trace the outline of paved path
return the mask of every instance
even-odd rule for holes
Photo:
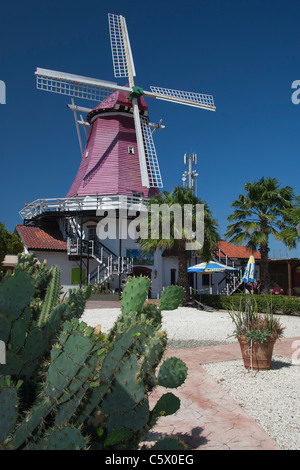
[[[175,355],[183,360],[188,365],[188,376],[184,384],[175,392],[181,401],[180,410],[174,415],[160,418],[152,432],[153,441],[163,434],[171,434],[180,438],[192,449],[199,450],[281,450],[278,446],[268,435],[214,380],[200,365],[210,362],[238,359],[242,359],[238,343],[229,345],[188,349],[167,349],[165,356],[169,357]],[[283,339],[275,344],[274,355],[290,357],[294,350],[291,347],[292,342],[300,337]],[[150,408],[154,405],[160,396],[165,393],[165,389],[158,387],[150,398]]]
[[[268,435],[231,397],[205,370],[200,364],[241,359],[241,354],[239,344],[235,343],[226,345],[188,349],[167,349],[165,357],[175,356],[181,358],[188,366],[188,376],[184,384],[174,392],[181,399],[181,406],[176,414],[160,418],[148,437],[154,441],[163,434],[171,434],[180,438],[187,444],[188,448],[198,450],[280,450],[280,448]],[[294,340],[300,340],[300,336],[295,338],[284,338],[276,343],[274,349],[274,355],[286,357],[291,357],[294,351],[291,346]],[[119,308],[121,303],[113,301],[95,301],[87,301],[86,308]],[[150,398],[150,408],[154,405],[162,394],[166,392],[165,388],[158,387]]]

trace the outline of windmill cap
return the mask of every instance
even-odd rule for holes
[[[130,94],[122,91],[115,91],[104,100],[100,103],[91,111],[87,115],[87,121],[90,123],[93,118],[97,115],[105,112],[114,111],[119,111],[132,113],[132,104],[130,98]],[[141,96],[138,101],[139,109],[142,114],[147,115],[148,113],[148,108],[146,104],[145,99]]]

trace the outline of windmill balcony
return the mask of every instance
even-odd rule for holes
[[[86,211],[108,210],[131,209],[139,211],[143,210],[146,199],[140,196],[108,195],[104,195],[100,196],[85,196],[69,198],[59,198],[39,199],[25,206],[20,212],[21,217],[25,220],[30,220],[46,213],[68,213]]]

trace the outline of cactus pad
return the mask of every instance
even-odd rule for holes
[[[150,320],[154,326],[159,326],[157,325],[161,324],[162,320],[161,310],[154,304],[150,303],[147,303],[143,308],[141,313],[145,315],[146,317],[146,319]]]
[[[48,431],[44,434],[44,438],[40,441],[38,443],[35,447],[36,450],[83,450],[86,448],[86,444],[85,440],[80,431],[74,428],[70,427],[65,427],[61,429],[57,428],[52,429]]]
[[[187,368],[185,364],[182,360],[175,357],[172,357],[165,360],[161,366],[159,371],[158,378],[158,384],[167,388],[177,388],[183,384],[187,376]]]
[[[140,276],[142,277],[130,278],[130,279],[125,286],[122,294],[121,303],[122,314],[133,312],[141,313],[143,305],[148,295],[148,291],[151,285],[151,282],[148,278]]]
[[[5,384],[5,377],[0,377],[0,424],[1,422],[0,431],[0,442],[5,440],[12,430],[17,420],[18,414],[18,402],[17,387]]]
[[[0,312],[8,317],[12,321],[16,319],[20,316],[22,311],[29,303],[35,292],[33,281],[31,277],[28,273],[24,272],[18,272],[13,276],[9,276],[4,278],[0,286]]]
[[[109,447],[107,446],[112,446],[124,441],[130,438],[133,434],[132,430],[129,429],[124,427],[124,428],[117,429],[108,434],[104,442],[104,446]]]
[[[171,393],[166,393],[159,399],[154,408],[152,412],[153,416],[156,418],[160,416],[166,416],[171,415],[177,412],[180,407],[180,399],[173,394]]]
[[[162,293],[161,295],[159,308],[163,311],[164,310],[173,310],[178,308],[182,302],[184,297],[184,292],[185,294],[184,288],[180,286],[168,286]]]

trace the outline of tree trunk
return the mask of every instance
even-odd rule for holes
[[[184,240],[178,240],[178,285],[182,286],[185,290],[185,294],[183,302],[185,302],[189,301],[190,297],[189,286],[188,267],[188,257],[189,253],[190,252],[185,249],[185,245],[186,241]]]
[[[260,246],[261,260],[261,276],[260,274],[261,280],[261,294],[269,294],[270,292],[270,281],[269,270],[268,255],[269,249],[267,244],[263,244]]]

